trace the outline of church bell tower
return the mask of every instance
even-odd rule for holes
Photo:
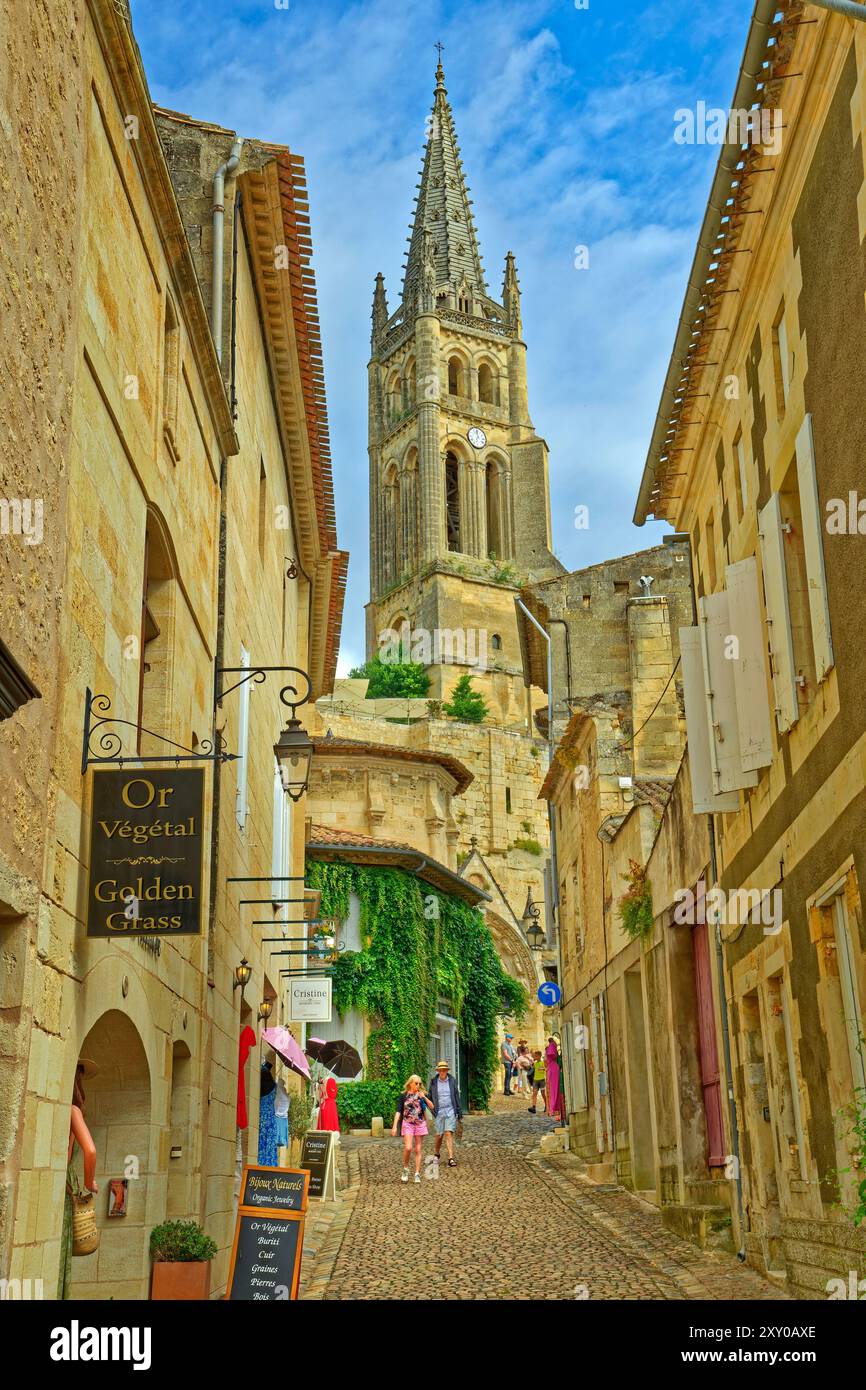
[[[529,413],[519,285],[514,256],[506,254],[500,302],[489,297],[466,182],[440,60],[399,308],[390,316],[383,277],[377,274],[373,301],[369,394],[371,597],[367,610],[367,656],[385,648],[393,633],[411,633],[413,659],[424,659],[431,676],[431,698],[447,699],[459,675],[467,670],[488,701],[492,718],[505,724],[526,716],[526,702],[513,598],[522,583],[563,572],[552,553],[547,446],[535,431]]]

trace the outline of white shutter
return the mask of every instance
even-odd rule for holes
[[[236,821],[241,830],[245,827],[248,812],[247,777],[249,723],[250,678],[241,676],[243,683],[239,688],[239,723],[237,757]],[[250,654],[242,645],[240,663],[241,668],[250,668]]]
[[[796,442],[797,467],[812,635],[817,677],[820,682],[834,663],[823,551],[823,528],[816,474],[811,415],[807,414],[799,431]]]
[[[683,681],[693,808],[696,813],[739,810],[739,797],[735,791],[715,795],[711,768],[710,739],[708,723],[701,636],[699,627],[679,628],[679,638]]]
[[[711,775],[715,794],[758,785],[758,772],[743,769],[740,754],[740,736],[734,682],[734,663],[729,653],[733,649],[730,639],[732,635],[727,592],[722,591],[701,597],[699,608],[707,712],[710,740]]]
[[[787,731],[799,717],[796,676],[784,552],[784,541],[779,496],[774,493],[758,515],[761,552],[775,698],[777,725],[781,733]]]
[[[761,617],[756,558],[752,556],[726,568],[726,583],[731,636],[736,636],[738,649],[732,661],[739,736],[740,761],[743,769],[750,770],[771,765],[773,755],[772,734],[765,659],[766,641]]]

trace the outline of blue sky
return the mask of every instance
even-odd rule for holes
[[[253,137],[288,144],[306,159],[325,361],[340,543],[352,553],[339,671],[363,658],[363,606],[368,597],[366,371],[374,275],[384,272],[391,312],[398,306],[402,263],[433,89],[437,39],[444,44],[443,60],[491,294],[499,298],[505,251],[514,250],[521,284],[532,419],[550,447],[554,548],[569,570],[654,544],[667,528],[653,522],[636,529],[630,521],[718,149],[673,143],[674,112],[698,102],[728,107],[745,43],[752,0],[593,0],[582,10],[571,0],[427,0],[422,4],[395,0],[317,1],[226,0],[132,0],[134,27],[155,101]],[[589,507],[589,529],[574,529],[576,506]],[[589,269],[575,270],[575,248],[589,249]]]

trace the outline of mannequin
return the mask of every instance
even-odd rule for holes
[[[258,1161],[261,1165],[275,1167],[278,1161],[277,1131],[275,1114],[276,1082],[273,1073],[273,1062],[267,1059],[261,1066]]]
[[[77,1142],[83,1156],[84,1188],[94,1194],[99,1191],[95,1178],[97,1151],[85,1118],[85,1103],[84,1078],[96,1075],[98,1070],[95,1064],[83,1058],[78,1061],[74,1080],[70,1116],[70,1129],[67,1158],[67,1177],[61,1245],[61,1261],[58,1286],[58,1299],[68,1299],[70,1295],[72,1248],[72,1196],[74,1176],[73,1159],[74,1147]]]

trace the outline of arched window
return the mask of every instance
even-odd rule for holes
[[[498,376],[487,362],[482,362],[478,371],[478,395],[481,402],[499,405],[499,383]]]
[[[488,460],[485,472],[486,496],[487,536],[488,554],[501,559],[504,555],[504,532],[502,524],[502,503],[501,480],[498,466],[495,462]]]
[[[448,363],[448,394],[465,397],[467,395],[465,370],[460,358],[453,356]]]
[[[386,417],[389,423],[393,423],[401,412],[401,379],[395,371],[389,378],[386,391],[385,408]]]
[[[407,392],[407,405],[409,409],[414,408],[416,402],[417,390],[417,373],[416,364],[413,360],[408,367],[406,378]]]
[[[396,465],[392,464],[386,473],[384,480],[383,507],[383,547],[384,575],[386,583],[394,582],[399,577],[401,561],[401,545],[400,488]]]
[[[449,551],[461,551],[461,521],[460,510],[459,461],[453,453],[449,452],[446,457],[445,466],[445,494],[447,547]]]
[[[491,640],[492,648],[497,651],[502,649],[502,640],[500,634],[493,632]]]

